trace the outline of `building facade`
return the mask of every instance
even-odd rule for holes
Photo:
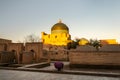
[[[105,40],[100,40],[100,42],[102,45],[113,44],[117,44],[119,43],[115,40],[117,39],[103,39]]]
[[[42,40],[43,44],[48,44],[60,46],[66,45],[71,42],[72,42],[71,37],[71,35],[69,33],[69,29],[66,24],[62,23],[61,19],[60,21],[52,26],[51,30],[51,34],[47,34],[44,32],[41,33],[42,36]]]

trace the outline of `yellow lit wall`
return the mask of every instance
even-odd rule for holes
[[[105,45],[106,44],[117,44],[119,43],[115,40],[117,39],[106,39],[104,40],[100,40],[101,44]]]
[[[44,32],[40,33],[42,34],[42,40],[43,44],[47,44],[56,45],[63,46],[61,45],[66,45],[70,42],[71,42],[70,38],[71,36],[69,34],[65,33],[58,33],[54,34],[56,33],[47,34]]]
[[[44,32],[41,33],[42,37],[42,40],[43,44],[47,44],[56,45],[63,46],[61,45],[66,45],[71,42],[72,42],[71,37],[69,33],[69,29],[66,24],[62,23],[61,19],[60,21],[52,26],[51,30],[51,34],[47,34]]]

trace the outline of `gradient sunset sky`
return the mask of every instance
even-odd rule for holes
[[[58,22],[59,19],[62,19],[62,22],[66,24],[69,28],[72,39],[77,38],[75,37],[83,38],[83,37],[88,39],[92,38],[93,39],[117,39],[119,43],[120,41],[120,0],[0,0],[0,38],[10,39],[14,41],[12,42],[23,41],[24,37],[31,34],[34,34],[41,37],[41,32],[43,32],[43,31],[49,34],[51,33],[51,28],[54,24]]]

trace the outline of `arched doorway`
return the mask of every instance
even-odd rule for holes
[[[18,63],[18,56],[16,50],[11,50],[14,54],[14,59],[13,63]]]
[[[34,50],[32,49],[29,51],[33,53],[33,60],[35,63],[36,55],[36,54]]]

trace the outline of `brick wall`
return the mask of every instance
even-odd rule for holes
[[[99,51],[120,51],[120,45],[116,44],[111,44],[109,45],[105,45],[100,48]]]
[[[0,37],[0,43],[6,43],[4,44],[12,43],[12,40],[5,39],[1,39]]]
[[[24,64],[28,64],[33,63],[33,58],[34,58],[33,54],[34,56],[33,52],[23,52],[21,55],[21,63]]]
[[[53,60],[54,60],[67,61],[68,59],[68,52],[63,50],[60,50],[56,51],[51,51],[49,52],[50,56],[50,59]]]
[[[20,53],[23,52],[24,48],[23,43],[9,43],[7,47],[7,51],[10,51],[15,53],[16,63],[20,63]]]
[[[6,49],[6,44],[1,44],[0,42],[0,51],[5,51],[6,50],[5,47]]]
[[[69,54],[69,58],[70,64],[79,64],[94,65],[120,65],[120,52],[115,51],[117,52],[113,51],[115,52],[107,52],[109,51],[105,52],[106,51],[102,52],[103,51],[99,52],[94,51],[92,52],[78,51],[70,51]]]
[[[41,43],[26,43],[25,47],[25,51],[28,52],[32,51],[33,52],[34,52],[35,57],[35,61],[38,62],[40,62],[41,56],[42,58],[43,48],[43,44]]]
[[[73,50],[76,51],[96,51],[96,48],[92,46],[88,45],[83,45],[81,46],[77,46],[77,48],[72,50],[73,52]]]
[[[0,63],[14,63],[15,56],[13,52],[7,52],[3,51],[1,52],[0,53]]]

